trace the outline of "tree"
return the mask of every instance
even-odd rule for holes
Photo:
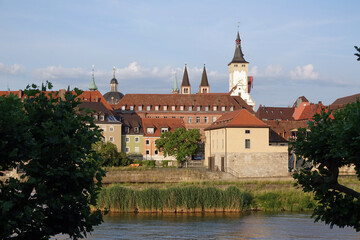
[[[321,113],[314,116],[313,121],[309,122],[310,133],[307,137],[305,128],[300,130],[296,141],[292,143],[293,149],[298,156],[304,158],[306,163],[310,163],[311,167],[305,167],[299,172],[294,174],[297,184],[302,187],[304,192],[313,192],[315,198],[318,202],[315,208],[312,216],[317,221],[321,220],[332,227],[336,225],[340,227],[350,226],[360,232],[360,193],[346,186],[340,184],[338,180],[339,174],[339,168],[354,165],[358,179],[360,176],[360,102],[358,101],[347,105],[342,109],[334,113],[332,118],[330,112],[326,113],[324,109]]]
[[[186,159],[188,157],[198,152],[200,148],[199,144],[200,142],[200,133],[197,129],[187,130],[184,128],[178,128],[171,132],[166,132],[162,133],[160,139],[156,140],[156,148],[163,152],[165,157],[168,155],[173,156],[178,160],[178,164],[182,164]]]
[[[356,46],[354,46],[355,48],[358,52],[358,53],[353,54],[358,57],[357,61],[360,61],[360,48]]]
[[[18,166],[25,171],[20,179],[11,178],[0,182],[0,204],[1,208],[0,223],[0,239],[49,239],[49,237],[60,233],[67,234],[74,240],[86,236],[86,232],[93,231],[93,226],[102,223],[102,218],[100,210],[91,213],[90,205],[95,205],[97,194],[101,186],[101,180],[104,174],[100,167],[101,160],[98,154],[91,149],[92,144],[101,140],[102,134],[89,115],[80,115],[78,108],[80,100],[77,96],[82,92],[75,89],[75,94],[68,90],[63,98],[59,97],[56,92],[46,92],[47,89],[51,89],[52,85],[48,83],[40,90],[35,84],[25,90],[26,97],[21,101],[14,96],[0,97],[0,133],[1,137],[0,154],[1,159],[0,164],[3,169]],[[97,180],[96,185],[93,178]]]
[[[132,163],[131,159],[127,158],[126,154],[122,152],[118,152],[117,146],[114,144],[110,142],[102,142],[102,141],[95,144],[93,144],[93,150],[95,150],[101,157],[103,159],[102,166],[127,166],[131,164]]]

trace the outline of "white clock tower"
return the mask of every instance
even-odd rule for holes
[[[248,62],[244,59],[243,55],[241,48],[241,42],[239,32],[237,32],[236,47],[233,59],[228,65],[229,69],[229,91],[232,96],[240,96],[244,100],[251,106],[255,109],[255,102],[251,98],[250,93],[253,81],[253,77],[248,77]]]

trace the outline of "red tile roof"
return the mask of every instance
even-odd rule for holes
[[[308,124],[307,125],[307,121],[281,121],[273,120],[269,120],[267,121],[263,121],[268,125],[269,125],[272,130],[273,130],[278,134],[286,139],[291,139],[289,138],[293,135],[292,134],[291,130],[296,130],[300,128],[307,128]]]
[[[160,137],[161,135],[161,128],[168,128],[168,132],[169,131],[173,132],[176,128],[185,128],[185,125],[183,119],[177,119],[151,118],[143,118],[142,120],[142,124],[144,131],[144,136],[149,137]],[[152,134],[147,133],[147,128],[154,128],[154,133]]]
[[[204,130],[208,130],[222,128],[242,128],[246,127],[261,128],[266,128],[270,127],[246,110],[242,109],[243,110],[238,110],[233,112],[227,113],[223,115],[215,122],[207,128]]]
[[[193,112],[197,106],[202,107],[201,111],[204,111],[204,107],[206,106],[210,107],[208,111],[212,111],[212,106],[218,106],[218,111],[221,111],[220,107],[225,106],[228,112],[231,106],[233,110],[246,109],[252,113],[254,112],[250,106],[239,96],[231,96],[227,93],[210,93],[208,94],[126,94],[113,109],[120,109],[124,105],[128,111],[130,106],[134,106],[134,110],[138,112],[137,106],[150,106],[152,110],[149,110],[154,112],[155,106],[160,106],[160,110],[164,106],[168,106],[168,112],[172,106],[176,106],[176,111],[180,111],[180,106],[185,106],[184,111],[186,111],[189,106],[194,106]],[[143,111],[146,111],[146,108],[143,108]]]
[[[299,118],[295,120],[311,120],[312,118],[315,114],[319,114],[321,112],[322,108],[325,108],[326,113],[329,110],[320,102],[317,104],[312,104],[305,106]]]
[[[340,98],[336,99],[329,107],[331,108],[329,109],[334,109],[343,108],[345,104],[346,105],[355,102],[358,100],[360,101],[360,93],[358,94],[356,94]]]

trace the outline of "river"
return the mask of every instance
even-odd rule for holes
[[[104,222],[102,225],[95,227],[95,231],[88,235],[88,239],[100,240],[101,239],[197,239],[307,239],[360,239],[360,234],[351,228],[342,229],[335,227],[331,230],[329,226],[322,223],[314,223],[309,214],[297,213],[280,213],[272,214],[260,212],[241,214],[188,214],[110,214],[104,217]],[[67,239],[59,236],[53,239]]]

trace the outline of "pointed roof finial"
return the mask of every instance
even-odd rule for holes
[[[94,74],[94,65],[92,65],[92,78],[91,82],[89,86],[89,90],[92,91],[96,91],[97,89],[97,87],[95,83]]]
[[[115,74],[116,70],[115,66],[113,66],[113,78],[115,78]]]
[[[232,63],[248,63],[244,58],[244,54],[242,52],[241,45],[241,41],[239,33],[239,30],[237,32],[236,45],[234,56],[232,60],[228,65],[230,65]],[[239,21],[238,24],[240,23]],[[239,24],[238,27],[239,28]]]

